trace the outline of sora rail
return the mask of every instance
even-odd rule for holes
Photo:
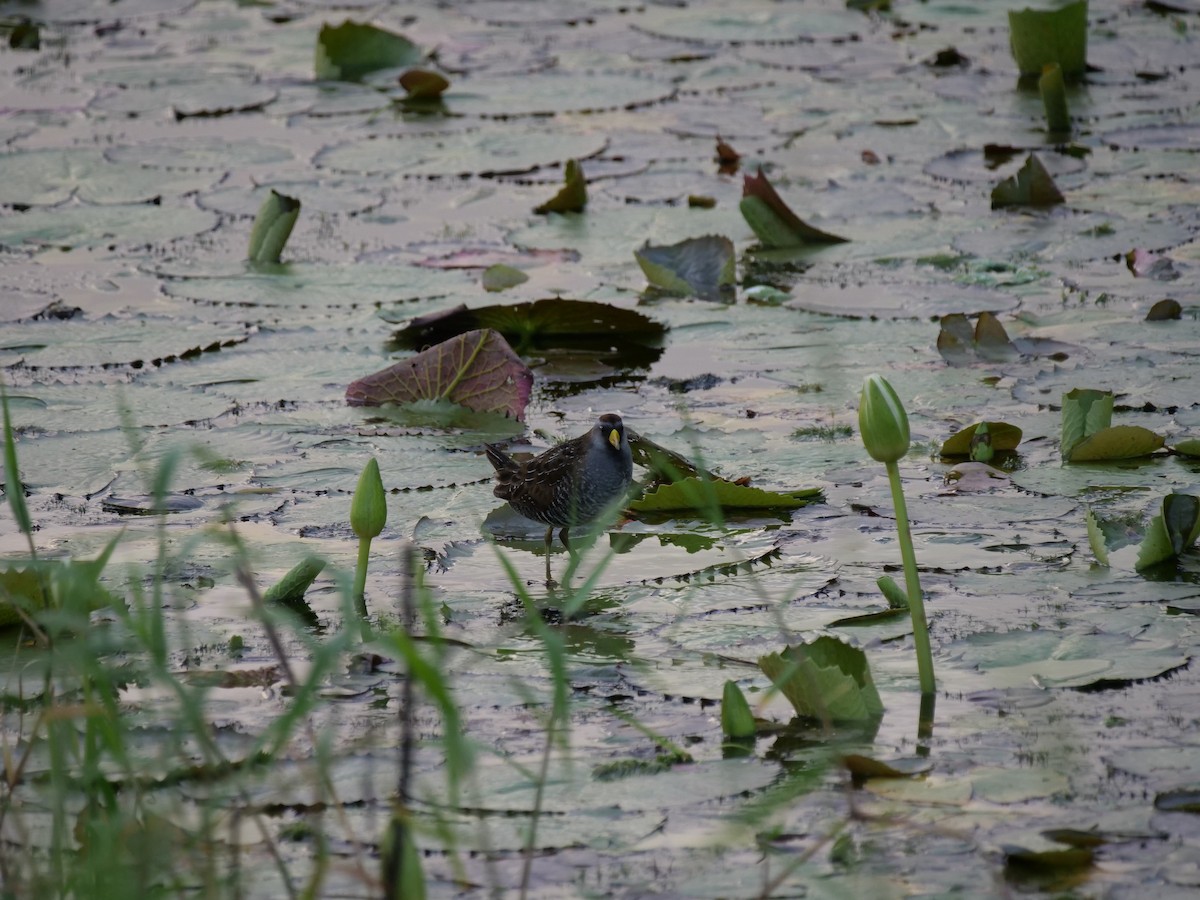
[[[603,414],[586,434],[557,445],[528,461],[518,462],[494,445],[485,444],[486,454],[496,471],[497,482],[493,495],[507,501],[520,514],[547,525],[546,540],[547,554],[552,543],[554,527],[561,527],[560,537],[565,547],[570,550],[568,535],[570,527],[592,522],[609,504],[626,494],[632,479],[632,455],[625,428],[620,417],[614,414]]]

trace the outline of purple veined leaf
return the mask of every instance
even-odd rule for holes
[[[351,383],[346,390],[347,403],[356,406],[411,403],[423,400],[445,400],[479,412],[498,412],[521,420],[531,393],[533,374],[499,333],[489,328],[467,332],[437,344],[392,366]]]

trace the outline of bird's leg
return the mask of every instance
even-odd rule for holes
[[[566,549],[573,555],[574,552],[570,545],[568,535],[569,531],[569,527],[565,527],[560,531],[559,536]]]
[[[547,528],[545,539],[546,580],[547,588],[554,586],[554,582],[551,571],[551,552],[553,537],[553,526]]]

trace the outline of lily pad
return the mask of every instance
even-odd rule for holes
[[[755,176],[744,176],[743,196],[740,207],[744,217],[765,248],[777,248],[801,246],[807,244],[827,244],[846,243],[848,239],[822,231],[809,225],[797,216],[779,196],[761,169]]]
[[[213,213],[188,207],[180,208],[138,204],[97,207],[75,206],[33,210],[0,218],[0,246],[14,247],[23,244],[46,245],[64,248],[87,247],[99,245],[151,245],[162,246],[174,240],[195,236],[215,228],[220,219]]]
[[[1089,462],[1128,459],[1146,456],[1162,448],[1165,442],[1163,437],[1141,426],[1120,425],[1102,429],[1075,444],[1069,453],[1067,462]]]
[[[1022,76],[1039,76],[1046,65],[1057,64],[1067,77],[1083,76],[1087,62],[1087,0],[1078,0],[1053,10],[1029,9],[1009,12],[1010,44],[1013,57]]]
[[[980,314],[973,330],[965,314],[955,313],[942,317],[937,342],[938,353],[952,365],[964,365],[980,361],[996,362],[1009,361],[1020,357],[1020,353],[1010,340],[1004,327],[992,313],[985,311]]]
[[[408,100],[429,101],[438,99],[450,85],[449,81],[439,73],[421,69],[410,69],[402,74],[399,79],[400,86],[406,91]]]
[[[674,513],[692,512],[701,513],[718,508],[726,511],[749,510],[783,510],[796,509],[823,500],[823,493],[818,487],[786,492],[769,491],[739,484],[722,479],[709,480],[693,477],[656,487],[628,506],[635,513]]]
[[[534,212],[540,214],[557,213],[581,213],[587,204],[587,188],[581,165],[577,160],[567,160],[564,173],[564,186],[554,197],[535,208]]]
[[[788,647],[781,653],[770,653],[759,658],[759,666],[789,700],[798,714],[828,722],[870,720],[882,716],[883,706],[873,682],[865,654],[861,650],[832,637],[822,636],[808,643]]]
[[[529,280],[529,276],[519,269],[500,263],[487,267],[481,277],[481,285],[487,292],[500,292],[521,284]]]
[[[414,65],[424,55],[418,46],[402,35],[368,24],[346,20],[339,26],[323,25],[318,36],[315,53],[315,76],[319,79],[358,81],[368,74],[381,69]]]
[[[1013,176],[998,184],[991,193],[991,204],[993,209],[1011,206],[1048,206],[1064,202],[1064,198],[1050,174],[1035,154],[1030,153],[1021,169]]]
[[[735,257],[733,244],[728,238],[712,235],[699,238],[691,238],[670,246],[651,246],[648,242],[633,254],[652,286],[668,293],[685,296],[694,296],[708,300],[731,299],[735,279]]]
[[[478,412],[502,412],[520,421],[531,392],[533,375],[499,333],[486,329],[470,331],[440,343],[406,360],[352,383],[346,390],[346,401],[353,406],[411,403],[422,400],[448,400]]]
[[[994,451],[1008,451],[1015,450],[1024,435],[1020,428],[1007,423],[990,421],[986,423]],[[951,436],[941,446],[940,454],[944,457],[966,457],[971,455],[971,441],[976,431],[982,423],[974,423]]]
[[[1200,498],[1189,494],[1172,493],[1163,498],[1161,510],[1150,523],[1140,547],[1136,563],[1136,570],[1141,571],[1174,559],[1193,545],[1200,534]]]
[[[468,330],[487,328],[500,333],[520,351],[534,347],[570,346],[591,341],[611,342],[616,339],[653,344],[665,334],[665,327],[639,312],[593,301],[551,298],[508,305],[495,305],[469,309],[463,305],[412,320],[392,338],[397,346],[413,349],[444,340]]]

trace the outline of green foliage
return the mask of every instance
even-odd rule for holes
[[[1056,9],[1042,10],[1028,8],[1009,12],[1010,48],[1022,76],[1039,76],[1047,65],[1057,64],[1065,76],[1073,78],[1082,76],[1086,68],[1087,28],[1087,0],[1079,0]]]
[[[741,740],[754,737],[756,728],[752,712],[739,686],[735,681],[729,680],[724,684],[721,708],[721,718],[722,730],[726,737],[735,740]]]
[[[1056,62],[1045,66],[1038,82],[1039,89],[1045,112],[1048,130],[1051,134],[1068,136],[1071,129],[1065,87],[1062,69]]]
[[[818,229],[808,224],[795,214],[779,196],[761,169],[755,176],[744,176],[743,196],[738,207],[748,224],[765,248],[786,248],[803,246],[807,244],[827,244],[846,243],[847,239]]]
[[[576,159],[567,160],[564,173],[564,185],[554,197],[535,208],[534,212],[538,214],[561,213],[582,213],[587,203],[587,191],[586,182],[581,165]]]
[[[1030,153],[1021,169],[1014,175],[999,183],[991,192],[991,205],[993,209],[1014,206],[1030,206],[1037,207],[1054,205],[1064,202],[1064,198],[1045,166],[1035,154]]]
[[[1171,493],[1162,500],[1161,510],[1151,521],[1139,550],[1135,567],[1139,572],[1176,559],[1182,552],[1192,546],[1200,534],[1200,499],[1190,494]]]
[[[770,653],[759,658],[759,666],[792,704],[798,715],[817,719],[825,723],[876,719],[883,713],[883,706],[873,682],[866,657],[861,650],[832,637],[822,636],[811,642],[787,647],[782,653]]]
[[[326,564],[325,560],[309,555],[286,573],[283,578],[265,592],[263,598],[268,603],[275,602],[290,605],[302,603],[307,589],[323,570]]]
[[[940,455],[944,457],[972,457],[972,449],[978,429],[986,425],[992,451],[999,452],[1015,450],[1023,436],[1022,428],[1002,422],[982,422],[973,424],[955,433],[941,445]]]
[[[402,35],[368,24],[345,20],[341,26],[322,25],[315,48],[315,77],[320,80],[360,81],[365,75],[380,69],[417,64],[422,55],[420,48]]]
[[[263,264],[278,264],[284,247],[298,218],[302,206],[299,200],[279,193],[272,189],[260,208],[252,229],[249,241],[248,257],[251,262]]]
[[[1075,389],[1063,395],[1062,410],[1062,435],[1059,453],[1066,462],[1091,462],[1135,458],[1148,455],[1163,447],[1165,441],[1163,437],[1140,426],[1111,426],[1113,407],[1113,397],[1111,392],[1088,389]]]
[[[521,284],[529,280],[529,276],[519,269],[514,267],[498,263],[486,268],[481,277],[481,284],[485,291],[492,292],[500,292]]]
[[[629,509],[636,513],[702,513],[714,506],[726,511],[749,510],[783,510],[800,508],[823,499],[821,489],[809,488],[786,492],[769,491],[724,480],[689,477],[673,483],[660,485],[629,504]]]
[[[652,287],[669,294],[684,296],[694,296],[708,300],[731,299],[736,277],[736,258],[732,242],[724,236],[709,235],[697,238],[689,238],[676,244],[667,246],[653,246],[648,242],[634,253],[636,260]]]

